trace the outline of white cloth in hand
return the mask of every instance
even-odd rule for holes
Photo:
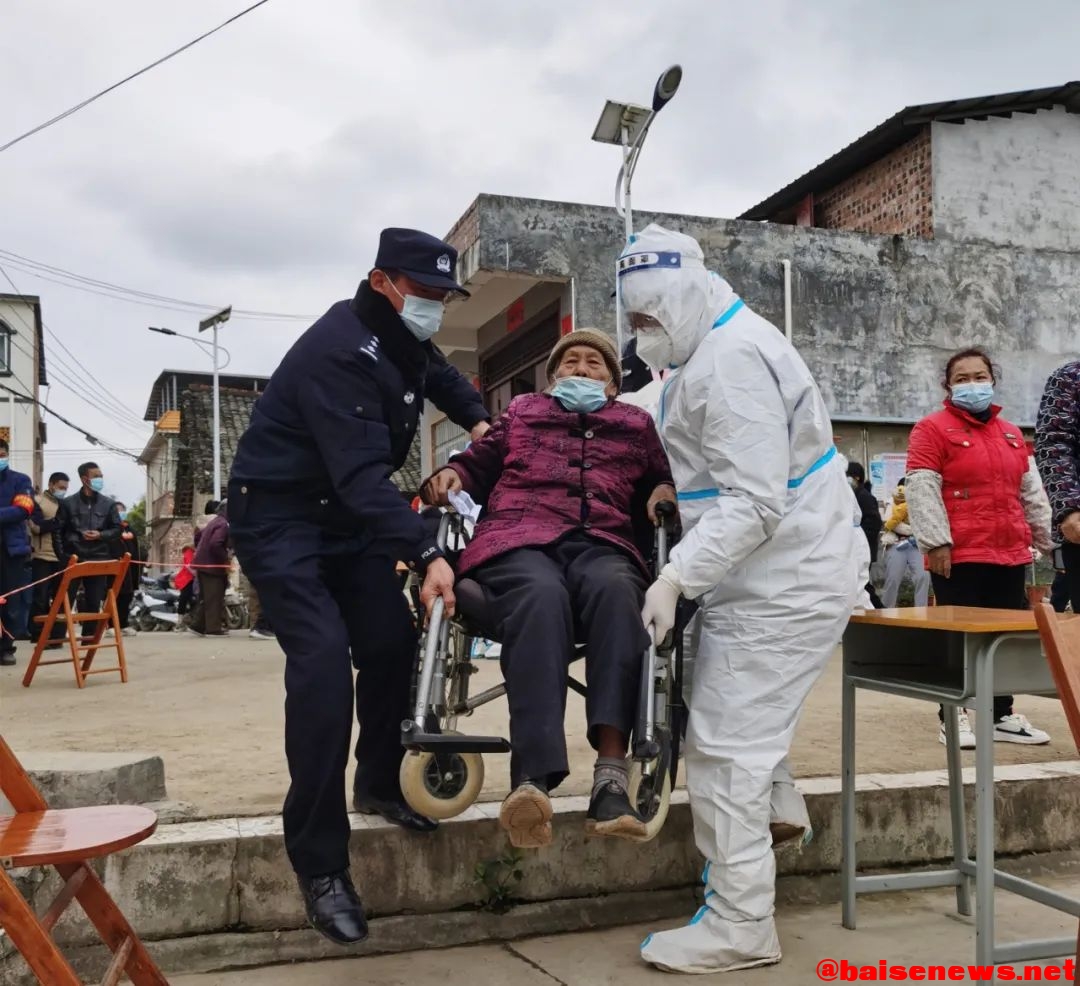
[[[646,593],[642,616],[645,629],[651,629],[655,645],[659,647],[675,623],[677,603],[682,593],[681,587],[671,565],[666,565],[656,580]]]
[[[467,492],[463,491],[450,490],[448,493],[448,499],[450,504],[456,512],[474,522],[475,523],[478,518],[481,508],[475,503]]]

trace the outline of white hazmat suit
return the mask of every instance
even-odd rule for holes
[[[860,529],[853,526],[852,493],[833,442],[832,426],[818,388],[798,353],[775,327],[749,310],[722,278],[705,270],[702,250],[693,238],[652,225],[633,238],[619,261],[620,305],[637,337],[637,354],[652,366],[673,368],[659,401],[658,422],[678,492],[684,534],[646,599],[645,619],[660,633],[673,612],[672,591],[700,600],[701,620],[685,753],[687,779],[697,847],[706,859],[704,905],[685,927],[649,935],[641,949],[644,960],[671,971],[709,973],[774,963],[781,957],[774,920],[775,866],[769,831],[770,799],[784,789],[801,803],[785,763],[802,704],[838,643],[859,594]]]

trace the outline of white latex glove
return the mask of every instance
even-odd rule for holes
[[[647,591],[642,612],[642,617],[645,628],[651,630],[655,645],[659,647],[675,623],[677,602],[682,594],[682,588],[672,565],[668,564],[660,573],[657,579]]]

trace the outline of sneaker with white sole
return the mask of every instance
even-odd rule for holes
[[[1050,743],[1050,737],[1048,733],[1033,726],[1023,714],[1011,713],[994,722],[994,737],[995,741],[1034,745],[1044,745]]]
[[[966,710],[960,709],[958,712],[958,728],[960,748],[968,750],[976,748],[976,738],[971,726],[969,718]],[[939,742],[944,745],[946,741],[945,726],[942,722],[939,727]]]

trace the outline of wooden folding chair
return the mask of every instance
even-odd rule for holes
[[[48,986],[84,986],[50,934],[69,905],[76,899],[113,955],[101,986],[115,986],[125,973],[136,986],[169,986],[166,979],[88,862],[140,843],[155,831],[157,824],[156,814],[146,807],[121,805],[51,810],[4,740],[0,736],[0,788],[16,814],[0,818],[0,924],[41,984]],[[7,871],[13,868],[53,865],[65,883],[58,896],[40,918],[21,894]]]
[[[36,622],[42,624],[41,632],[22,682],[24,687],[29,687],[39,666],[72,663],[78,688],[83,688],[88,675],[119,672],[122,684],[127,682],[127,671],[122,632],[117,606],[117,597],[130,565],[130,554],[124,554],[120,560],[80,562],[73,555],[64,569],[48,615],[34,617]],[[70,599],[72,582],[87,577],[104,577],[113,579],[106,593],[102,611],[98,613],[73,612]],[[113,649],[117,650],[118,664],[114,667],[90,669],[98,649]],[[42,660],[43,652],[49,644],[68,643],[71,657]],[[113,643],[100,643],[107,624],[112,624]],[[55,625],[58,619],[64,620],[64,636],[53,637]],[[93,624],[93,632],[86,639],[80,631],[83,623]]]
[[[1074,741],[1080,751],[1080,616],[1059,616],[1048,602],[1035,604],[1034,611],[1043,646]],[[1073,986],[1080,986],[1080,925],[1078,925],[1076,968]]]

